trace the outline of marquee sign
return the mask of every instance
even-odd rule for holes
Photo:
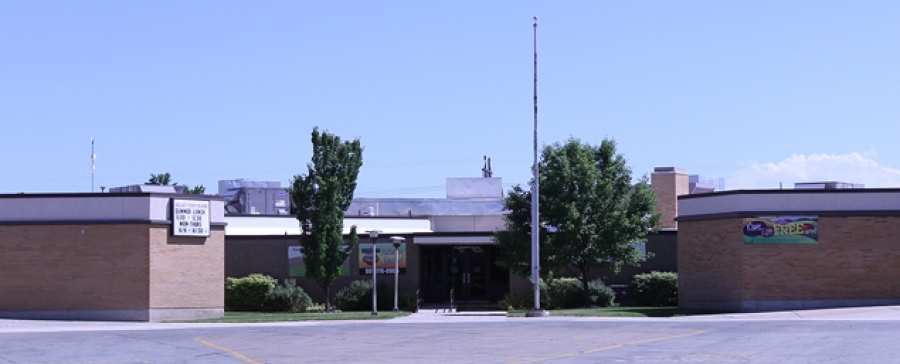
[[[208,237],[210,234],[209,201],[187,200],[182,200],[172,199],[172,236],[199,237]]]

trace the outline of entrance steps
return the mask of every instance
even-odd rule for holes
[[[464,303],[466,302],[456,303],[451,307],[450,303],[427,303],[420,305],[419,312],[444,313],[469,312],[475,312],[498,311],[498,305],[495,303]]]
[[[448,302],[448,304],[436,303],[426,303],[428,304],[423,304],[419,306],[418,312],[425,313],[456,313],[458,308],[454,305],[452,308]]]

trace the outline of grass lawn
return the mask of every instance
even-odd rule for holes
[[[668,307],[612,307],[590,308],[554,310],[549,310],[550,316],[606,317],[673,317],[723,313],[719,311],[680,309],[674,306]],[[524,317],[526,310],[515,310],[508,312],[507,317]]]
[[[169,322],[192,323],[255,323],[278,322],[301,321],[326,320],[358,320],[387,319],[406,316],[411,313],[402,311],[396,313],[389,311],[382,311],[378,312],[378,316],[372,316],[370,312],[352,312],[330,313],[279,313],[257,312],[244,312],[228,311],[223,318],[182,321],[171,321]]]

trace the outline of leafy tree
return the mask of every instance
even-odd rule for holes
[[[541,275],[545,276],[554,270],[567,269],[581,281],[584,292],[585,306],[589,304],[589,274],[593,268],[608,269],[618,273],[623,265],[637,265],[647,259],[635,245],[646,241],[646,234],[655,230],[660,216],[654,213],[656,198],[645,175],[636,185],[632,183],[631,171],[623,157],[616,153],[616,142],[605,138],[599,146],[591,145],[572,138],[564,144],[557,143],[543,148],[540,164],[540,196],[540,245]],[[494,234],[501,252],[498,264],[524,277],[530,276],[531,204],[531,193],[516,185],[507,195],[504,206],[510,212],[506,217],[505,230]]]
[[[198,185],[192,188],[186,185],[185,184],[185,188],[183,191],[184,194],[204,194],[205,192],[205,187],[202,185]]]
[[[170,173],[166,172],[161,174],[151,174],[151,177],[146,184],[153,185],[161,185],[166,186],[170,185],[170,184],[177,187],[178,183],[172,183],[171,180],[172,178]],[[184,185],[183,194],[205,194],[205,187],[202,185],[198,185],[192,188],[188,185]]]
[[[151,174],[151,177],[147,183],[147,184],[152,185],[162,185],[166,186],[171,184],[171,177],[170,173],[166,172],[161,174]],[[178,183],[172,183],[172,185],[176,185]]]
[[[340,269],[358,241],[356,226],[351,227],[348,243],[344,241],[342,230],[344,213],[351,203],[357,183],[357,178],[362,162],[362,148],[358,139],[342,142],[340,138],[326,131],[320,133],[317,126],[312,133],[313,154],[311,163],[307,164],[308,173],[294,176],[291,182],[291,195],[296,208],[296,216],[299,221],[302,232],[300,239],[306,267],[306,276],[314,279],[326,293],[326,310],[330,309],[330,287],[335,278],[339,276]]]

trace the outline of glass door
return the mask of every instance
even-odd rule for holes
[[[488,288],[490,268],[488,255],[479,247],[465,247],[456,246],[454,250],[449,267],[449,275],[452,279],[454,292],[454,297],[456,301],[465,302],[479,302],[488,300]]]

